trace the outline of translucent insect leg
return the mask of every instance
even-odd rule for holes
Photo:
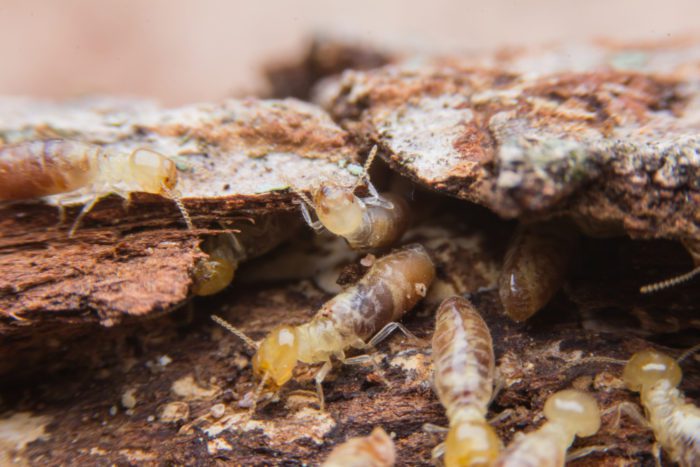
[[[603,445],[595,445],[593,446],[589,446],[576,449],[567,453],[565,460],[566,463],[585,457],[596,452],[607,452],[610,447]]]
[[[375,347],[397,329],[401,331],[405,336],[411,339],[420,342],[424,342],[412,333],[399,322],[391,322],[384,326],[379,332],[375,334],[367,344],[368,347]]]
[[[375,372],[386,386],[389,386],[390,384],[383,371],[375,359],[376,354],[365,354],[341,360],[343,364],[352,365],[359,365],[367,363],[371,364]]]
[[[425,423],[422,427],[422,431],[429,433],[436,433],[443,434],[448,432],[449,430],[448,428],[430,423]]]
[[[487,420],[488,423],[493,425],[501,422],[511,417],[516,412],[514,409],[508,408],[509,409],[505,409],[498,414],[491,418]]]
[[[253,417],[257,408],[260,397],[264,388],[266,382],[269,377],[269,373],[265,372],[260,382],[256,388],[254,392],[253,399],[252,403],[245,420],[246,423]]]
[[[646,285],[640,287],[640,293],[645,294],[652,293],[672,287],[681,284],[690,280],[696,276],[700,274],[700,265],[689,272],[655,283]]]
[[[371,196],[361,200],[366,204],[385,208],[386,209],[394,209],[394,204],[381,196],[372,183],[368,179],[366,183]]]
[[[319,220],[313,221],[311,214],[309,210],[309,206],[306,202],[302,200],[300,204],[302,215],[305,221],[310,227],[316,231],[319,231],[323,229],[323,225]]]
[[[228,322],[222,318],[216,315],[211,315],[211,319],[218,324],[239,338],[249,347],[253,350],[258,350],[258,344],[244,333],[240,330],[232,325]]]
[[[649,427],[649,423],[642,413],[638,406],[631,402],[626,401],[618,404],[604,411],[601,415],[606,415],[611,412],[615,411],[616,415],[613,421],[612,425],[615,429],[619,427],[622,413],[634,421],[634,422],[643,427]]]
[[[434,465],[439,465],[439,459],[443,457],[445,452],[445,444],[446,443],[442,442],[441,443],[434,447],[431,452],[431,459]]]
[[[328,359],[323,365],[320,370],[316,373],[315,377],[314,377],[318,396],[319,400],[320,410],[325,412],[325,400],[322,385],[323,381],[329,372],[332,368],[332,363]]]
[[[98,195],[92,199],[89,203],[85,204],[76,218],[73,223],[69,231],[68,236],[71,239],[79,227],[80,224],[83,219],[94,207],[101,199],[108,195]]]

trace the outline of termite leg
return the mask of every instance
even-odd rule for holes
[[[332,364],[330,360],[327,360],[316,374],[314,378],[316,385],[317,393],[319,400],[320,410],[325,412],[325,400],[322,385],[323,381],[329,372],[332,368]]]
[[[401,331],[405,336],[415,341],[422,342],[422,340],[409,331],[405,326],[398,322],[391,322],[386,325],[377,333],[376,333],[366,345],[372,348],[376,347],[379,343],[386,339],[392,333],[397,329]]]
[[[425,423],[422,427],[422,431],[429,433],[446,433],[450,430],[448,428],[430,423]]]
[[[654,456],[655,462],[656,467],[662,467],[661,460],[661,447],[658,442],[654,442],[653,446],[652,447],[652,452]]]
[[[603,416],[615,410],[616,415],[613,421],[612,426],[617,429],[620,425],[622,413],[627,416],[640,426],[645,427],[649,427],[649,424],[647,420],[641,412],[638,406],[631,402],[627,401],[617,404],[617,405],[606,410],[601,415]]]
[[[438,465],[438,462],[440,458],[444,456],[445,450],[445,444],[446,443],[442,442],[441,443],[434,447],[431,452],[431,458],[433,462],[434,465]]]
[[[83,219],[94,207],[100,200],[110,194],[103,194],[95,197],[88,203],[84,205],[80,212],[74,221],[69,231],[68,236],[70,238],[72,238],[79,227],[80,224]]]
[[[377,354],[365,354],[345,359],[342,360],[342,363],[348,365],[360,365],[366,363],[370,363],[375,371],[379,376],[383,384],[390,387],[390,384],[385,375],[383,371],[377,362],[374,357]]]
[[[567,453],[565,460],[566,463],[585,457],[593,453],[598,452],[607,452],[609,449],[609,447],[604,445],[594,445],[580,448]]]
[[[257,408],[260,397],[264,388],[265,383],[266,383],[269,376],[269,372],[265,372],[254,392],[253,399],[252,403],[245,420],[246,424],[253,417]]]
[[[368,190],[371,196],[361,200],[366,204],[385,208],[386,209],[394,209],[394,204],[381,196],[371,182],[368,179],[366,182]]]
[[[497,415],[487,420],[488,424],[492,425],[497,424],[509,418],[516,412],[514,409],[508,408],[509,409],[505,409]]]
[[[319,231],[323,229],[323,225],[319,220],[313,221],[308,207],[305,201],[302,200],[300,204],[303,217],[305,221],[310,227],[316,231]]]

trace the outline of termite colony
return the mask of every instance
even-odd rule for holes
[[[325,229],[345,239],[351,249],[378,254],[360,279],[323,304],[309,321],[296,325],[279,324],[258,343],[218,316],[212,315],[213,320],[243,340],[253,351],[252,372],[256,385],[250,394],[247,418],[254,418],[260,401],[279,397],[299,365],[320,365],[313,378],[320,411],[326,410],[323,384],[336,361],[347,364],[370,363],[381,374],[373,355],[378,345],[397,329],[415,338],[399,321],[427,295],[437,273],[431,250],[418,243],[401,244],[401,239],[409,226],[409,209],[405,198],[376,190],[366,175],[378,148],[374,146],[356,186],[344,187],[327,181],[316,188],[309,197],[297,190],[302,218],[315,230]],[[432,336],[433,388],[445,411],[449,427],[425,426],[425,430],[446,438],[433,448],[433,461],[450,466],[561,466],[567,461],[567,453],[576,437],[593,436],[601,428],[601,413],[594,395],[566,387],[549,395],[541,410],[546,420],[539,428],[516,434],[506,447],[487,414],[500,384],[492,335],[477,306],[461,295],[443,299],[435,312],[435,328]],[[113,192],[127,199],[135,191],[157,194],[176,201],[190,231],[193,225],[176,192],[177,171],[170,158],[141,147],[128,154],[110,154],[98,146],[62,140],[12,144],[0,149],[0,200],[13,201],[43,196],[72,193],[86,187],[98,194],[85,205],[68,232],[72,237],[82,220],[101,198]],[[562,286],[580,234],[574,225],[563,219],[519,225],[508,246],[497,290],[505,314],[516,322],[526,321],[544,307]],[[651,428],[658,444],[673,461],[688,467],[700,463],[700,409],[686,402],[678,388],[682,373],[676,360],[650,349],[631,356],[621,376],[630,391],[638,392],[646,417],[624,405],[620,409]],[[206,254],[193,271],[192,295],[203,296],[219,293],[233,282],[239,264],[251,254],[245,241],[251,226],[244,223],[203,239],[200,248]],[[333,449],[324,466],[394,465],[396,456],[393,439],[379,426],[366,437],[353,438]],[[645,294],[692,279],[700,270],[700,256],[696,245],[689,240],[685,244],[697,267],[685,275],[640,288]],[[260,236],[275,244],[285,226],[258,225]],[[568,452],[569,459],[596,452],[597,447]],[[369,195],[361,198],[355,192],[363,180]],[[357,350],[361,355],[346,355]]]

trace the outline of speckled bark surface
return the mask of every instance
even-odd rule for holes
[[[697,46],[680,45],[639,50],[638,66],[627,69],[613,66],[627,50],[601,46],[504,54],[495,58],[435,59],[417,64],[409,60],[365,72],[350,71],[318,92],[320,100],[344,127],[380,145],[384,157],[395,169],[440,192],[481,204],[506,217],[546,217],[563,212],[577,219],[589,233],[601,234],[619,232],[642,238],[696,238],[700,235],[698,174],[700,148],[697,136],[700,120],[700,76]],[[580,62],[581,66],[570,70],[565,63]]]

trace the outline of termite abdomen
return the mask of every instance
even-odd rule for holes
[[[322,467],[390,467],[394,465],[396,456],[394,443],[389,435],[380,427],[376,427],[369,436],[351,438],[334,448],[330,455],[322,465]]]
[[[562,285],[578,240],[578,233],[573,226],[563,221],[549,221],[544,223],[520,226],[510,241],[499,280],[499,294],[506,313],[515,321],[525,321],[546,305]]]
[[[0,200],[23,200],[73,191],[91,183],[97,170],[97,160],[102,151],[99,146],[64,140],[49,140],[47,141],[34,141],[10,145],[0,148]]]
[[[434,369],[434,387],[440,401],[445,408],[450,425],[444,447],[444,459],[446,467],[490,465],[497,457],[501,448],[500,439],[485,418],[492,395],[495,371],[495,359],[490,331],[478,312],[468,300],[460,297],[452,297],[443,301],[437,311],[436,326],[432,341]]]

